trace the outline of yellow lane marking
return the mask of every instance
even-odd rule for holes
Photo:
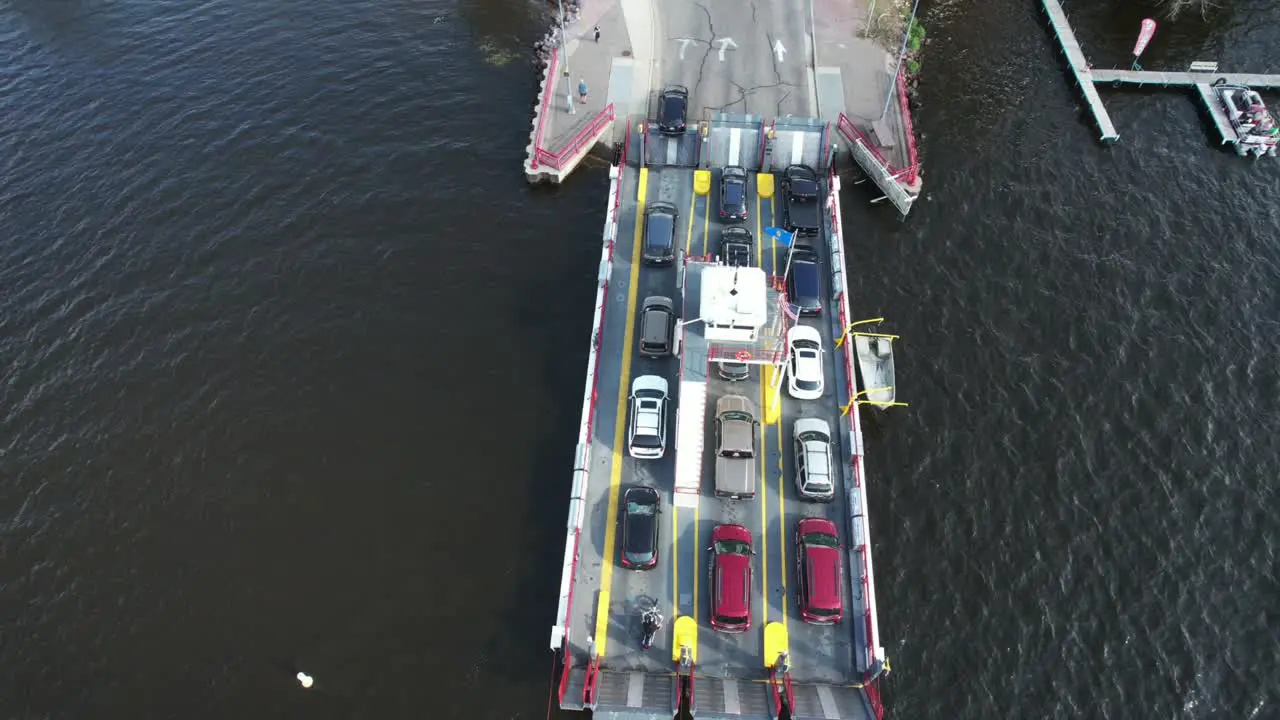
[[[788,599],[789,595],[787,591],[788,585],[789,566],[787,560],[787,536],[785,502],[786,485],[785,481],[784,446],[782,432],[781,413],[778,419],[775,430],[779,455],[778,470],[778,486],[780,553],[781,569],[783,621],[784,627],[789,628]]]
[[[697,193],[692,193],[691,197],[688,215],[687,235],[686,244],[686,255],[689,255],[691,251],[692,241],[693,223],[696,212]]]
[[[673,502],[671,506],[672,526],[672,586],[673,598],[671,614],[673,618],[679,616],[679,593],[678,556],[679,558],[678,545],[679,526],[678,519],[678,508]]]
[[[761,573],[762,601],[761,613],[762,621],[762,632],[768,621],[769,593],[767,536],[767,506],[768,488],[765,469],[765,452],[760,452],[760,477],[761,489],[760,493],[761,543]],[[757,267],[761,266],[763,241],[761,230],[761,202],[757,191],[756,207],[757,229],[755,236],[757,259]],[[759,391],[760,407],[763,411],[765,397],[764,378],[765,374],[761,367]],[[766,434],[767,428],[762,423],[761,432]],[[761,449],[764,450],[764,438],[761,437]]]
[[[777,262],[778,243],[774,242],[772,245],[772,273],[777,274],[779,269]],[[775,227],[777,224],[777,200],[776,195],[770,200],[771,212],[771,221]]]
[[[696,625],[699,614],[699,586],[700,582],[699,571],[699,556],[701,551],[700,538],[700,503],[694,507],[694,537],[693,560],[694,566],[693,589],[693,608],[692,613]]]
[[[626,310],[624,317],[625,327],[617,402],[613,451],[601,578],[601,592],[598,600],[596,613],[595,644],[598,657],[605,656],[608,635],[611,586],[614,565],[617,561],[614,555],[617,529],[617,519],[623,460],[622,450],[624,441],[634,333],[633,316],[637,298],[641,248],[647,192],[647,168],[641,168],[638,183],[636,216]]]
[[[704,224],[702,238],[702,249],[700,254],[705,256],[710,254],[709,249],[709,195],[704,200]]]

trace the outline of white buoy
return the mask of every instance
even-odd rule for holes
[[[298,672],[296,676],[299,682],[303,688],[311,688],[315,679],[303,672]]]

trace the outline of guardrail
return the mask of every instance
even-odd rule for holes
[[[841,113],[837,122],[837,128],[851,144],[861,139],[863,144],[872,154],[878,163],[886,169],[892,179],[907,185],[913,184],[918,176],[915,143],[909,118],[904,107],[904,127],[908,140],[908,153],[911,164],[905,168],[896,168],[883,154],[880,150],[877,143],[855,126],[852,121],[845,114]]]
[[[600,349],[608,300],[612,260],[618,228],[623,176],[626,167],[628,142],[624,142],[622,161],[611,171],[610,199],[602,237],[601,257],[598,272],[598,283],[579,434],[575,455],[564,561],[557,621],[551,636],[551,649],[563,651],[564,661],[557,697],[563,703],[572,662],[569,639],[570,621],[583,520],[585,516],[585,493],[589,475],[590,450],[598,397],[598,374],[600,362]]]
[[[557,78],[558,64],[558,48],[553,48],[548,59],[546,81],[549,85],[544,89],[541,107],[539,112],[537,125],[534,138],[534,147],[535,151],[532,165],[535,170],[538,166],[538,152],[541,148],[547,119],[550,109],[550,103],[554,93],[554,89]]]
[[[909,105],[908,91],[905,74],[898,72],[898,86],[900,105],[904,134],[906,138],[908,158],[908,174],[905,179],[907,185],[914,184],[918,176],[918,161],[916,141]]]
[[[536,170],[541,163],[558,170],[562,169],[565,162],[578,156],[586,146],[593,143],[607,126],[615,120],[615,109],[613,104],[610,104],[589,121],[587,125],[574,136],[565,147],[558,152],[552,152],[545,149],[539,144],[535,149],[532,167]]]
[[[866,486],[864,482],[863,441],[860,418],[854,399],[857,391],[855,379],[854,344],[846,340],[841,346],[848,380],[849,409],[850,455],[854,485],[858,490],[858,505],[851,508],[851,533],[854,552],[861,562],[860,575],[866,611],[864,615],[868,667],[873,666],[878,659],[877,633],[878,623],[875,607],[875,593],[868,518]],[[828,209],[831,221],[831,249],[833,282],[837,291],[838,317],[842,335],[850,322],[848,287],[843,246],[842,223],[838,196],[840,183],[833,166],[829,175]],[[867,696],[877,717],[882,717],[883,709],[877,692],[869,691]]]

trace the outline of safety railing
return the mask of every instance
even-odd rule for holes
[[[867,521],[867,495],[863,476],[862,437],[860,417],[855,400],[857,393],[854,364],[854,343],[847,341],[840,343],[848,380],[849,426],[851,437],[850,457],[854,486],[857,490],[858,505],[851,509],[853,527],[859,531],[853,540],[855,553],[859,561],[860,580],[866,609],[863,617],[866,633],[867,660],[872,663],[876,662],[877,641],[873,568],[870,552],[870,533]],[[843,337],[850,323],[845,259],[843,249],[842,220],[839,210],[839,181],[834,167],[830,169],[828,199],[831,224],[831,251],[838,318]],[[878,718],[884,713],[878,695],[869,690],[868,697]]]
[[[877,143],[866,134],[857,128],[851,120],[845,114],[841,113],[838,119],[837,128],[851,144],[860,140],[876,159],[888,172],[893,179],[907,185],[911,185],[915,182],[918,172],[915,157],[915,143],[911,131],[909,118],[904,114],[904,126],[908,139],[908,153],[911,163],[907,168],[896,168],[884,155],[880,150]]]
[[[618,230],[624,170],[626,166],[629,143],[624,141],[623,154],[610,188],[611,200],[602,237],[601,259],[598,274],[598,286],[580,429],[571,494],[569,520],[567,530],[573,534],[566,538],[566,560],[562,577],[562,607],[556,620],[561,624],[557,627],[559,648],[553,635],[552,648],[561,650],[564,659],[558,691],[558,699],[563,704],[573,663],[570,640],[570,616],[575,595],[576,577],[585,507],[583,506],[585,485],[589,478],[590,445],[596,417],[601,346],[608,303],[612,259]]]
[[[546,79],[547,86],[544,90],[534,138],[534,145],[535,153],[532,163],[535,170],[538,165],[538,151],[542,148],[546,122],[549,115],[551,99],[554,95],[555,84],[557,80],[558,64],[558,48],[553,48],[548,59]]]
[[[907,186],[915,183],[918,176],[918,161],[916,141],[909,105],[908,91],[905,74],[898,72],[898,86],[900,106],[903,128],[907,146],[908,173],[904,179]]]
[[[565,162],[576,157],[588,146],[596,141],[602,130],[614,121],[615,116],[614,104],[610,104],[589,121],[587,125],[574,136],[564,148],[557,152],[548,151],[540,146],[536,147],[534,159],[532,164],[535,169],[544,164],[558,170],[562,169]]]

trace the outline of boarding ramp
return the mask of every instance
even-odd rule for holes
[[[759,171],[763,160],[765,125],[763,117],[742,114],[716,113],[708,123],[707,144],[703,157],[703,166],[709,168],[722,168],[728,166],[739,166],[751,172]]]
[[[649,124],[644,135],[644,165],[654,168],[672,167],[677,168],[698,168],[700,152],[700,132],[695,126],[680,135],[667,135],[659,132],[656,123]]]
[[[763,167],[765,171],[784,168],[790,165],[805,165],[824,172],[830,167],[831,149],[830,123],[821,119],[792,117],[777,118],[768,131],[768,141],[765,148]]]

